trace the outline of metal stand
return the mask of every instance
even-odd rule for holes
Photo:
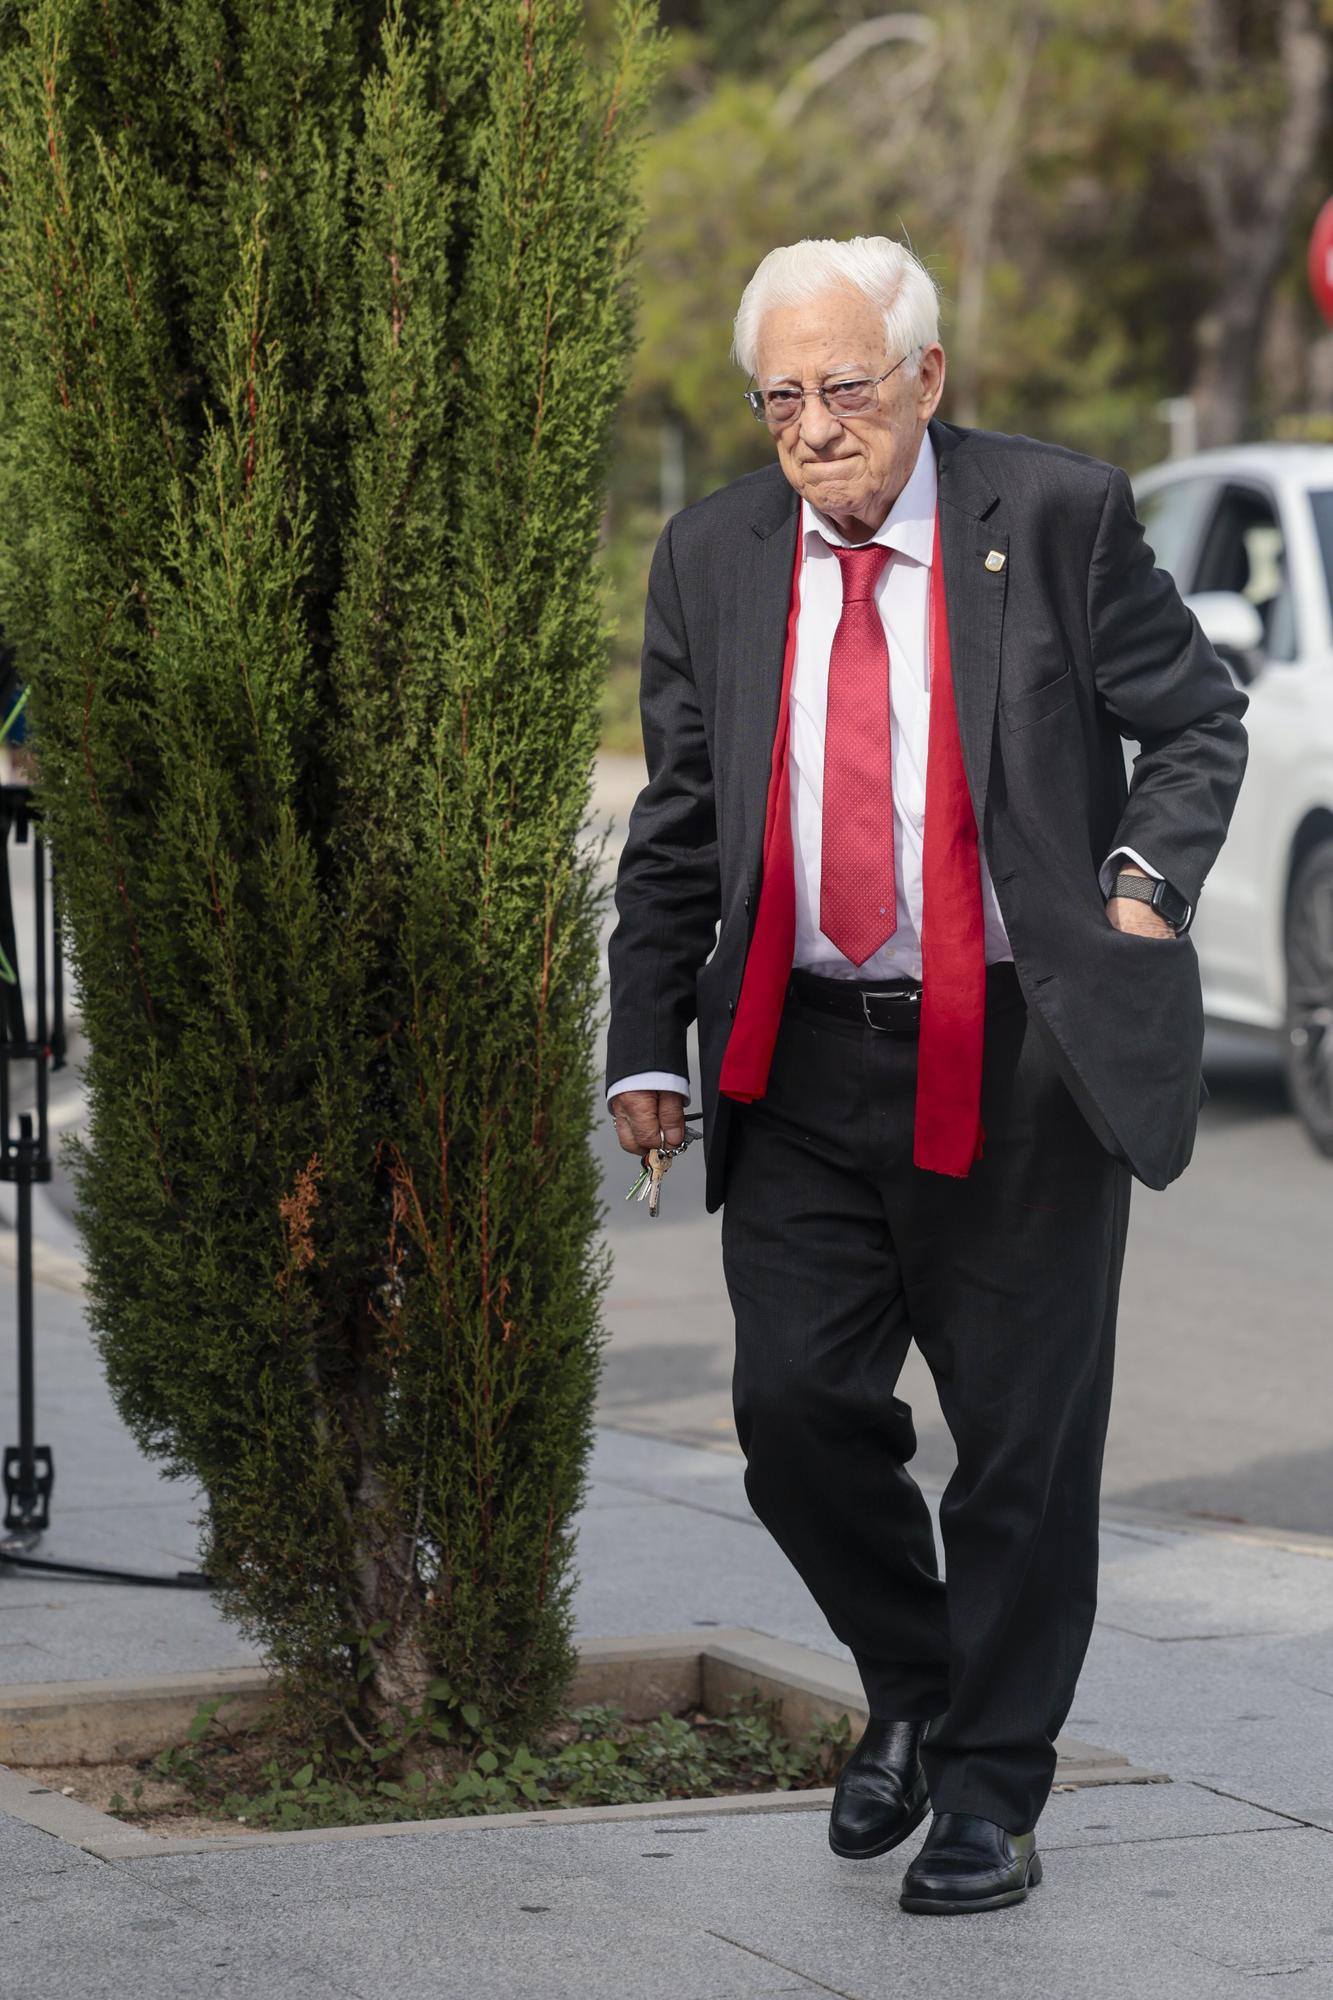
[[[32,1190],[53,1177],[48,1141],[48,1072],[66,1065],[63,961],[53,873],[48,897],[47,851],[38,829],[39,811],[26,784],[0,784],[0,1093],[0,1179],[16,1186],[18,1326],[17,1373],[19,1442],[3,1451],[4,1532],[0,1539],[0,1567],[76,1576],[100,1581],[177,1588],[210,1588],[210,1579],[196,1571],[154,1574],[48,1559],[33,1551],[49,1526],[55,1471],[51,1447],[37,1443],[34,1346]],[[10,837],[15,847],[31,847],[36,1005],[35,1039],[28,1040],[9,866]],[[11,1070],[24,1061],[34,1065],[34,1110],[17,1114],[17,1138],[12,1135]]]

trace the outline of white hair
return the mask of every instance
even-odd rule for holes
[[[939,296],[934,280],[910,250],[891,238],[878,236],[847,239],[809,239],[770,251],[760,263],[743,292],[734,326],[732,357],[749,374],[755,374],[759,331],[763,316],[771,307],[804,304],[839,288],[857,290],[882,310],[887,352],[894,356],[913,352],[903,371],[914,377],[920,364],[914,352],[938,340]]]

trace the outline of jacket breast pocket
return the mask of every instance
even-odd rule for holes
[[[1008,729],[1022,729],[1044,719],[1070,703],[1075,696],[1075,678],[1071,664],[1067,663],[1062,671],[1053,678],[1037,686],[1001,695],[999,705]]]

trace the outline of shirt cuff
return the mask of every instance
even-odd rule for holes
[[[623,1091],[636,1090],[666,1090],[679,1092],[685,1101],[689,1101],[690,1087],[688,1078],[674,1073],[651,1071],[629,1075],[612,1084],[606,1091],[608,1108],[611,1098]]]
[[[1103,898],[1109,897],[1115,876],[1119,871],[1117,864],[1123,859],[1133,862],[1154,880],[1160,881],[1166,878],[1136,851],[1125,846],[1112,852],[1103,864],[1099,874],[1099,881]],[[1192,903],[1187,909],[1181,928],[1187,926],[1193,913]]]

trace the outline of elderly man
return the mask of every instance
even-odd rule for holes
[[[649,779],[632,810],[617,883],[607,1080],[609,1104],[626,1151],[682,1143],[688,1023],[698,1014],[708,1210],[720,1208],[725,1275],[736,1324],[734,1406],[750,1501],[856,1659],[871,1718],[835,1792],[829,1841],[846,1858],[881,1855],[935,1815],[901,1889],[904,1909],[948,1913],[1014,1904],[1042,1877],[1034,1835],[1094,1618],[1100,1477],[1131,1180],[1164,1187],[1189,1162],[1201,1094],[1202,1007],[1189,921],[1224,836],[1245,763],[1244,700],[1144,541],[1123,471],[1048,443],[941,423],[945,366],[932,279],[895,241],[806,241],[765,257],[740,301],[734,349],[778,461],[677,514],[659,540],[649,583],[640,699]],[[927,1505],[907,1469],[916,1437],[896,1380],[913,1339],[929,1364],[958,1457],[939,1509],[948,1582],[941,1580]],[[1121,738],[1140,746],[1128,785]]]

